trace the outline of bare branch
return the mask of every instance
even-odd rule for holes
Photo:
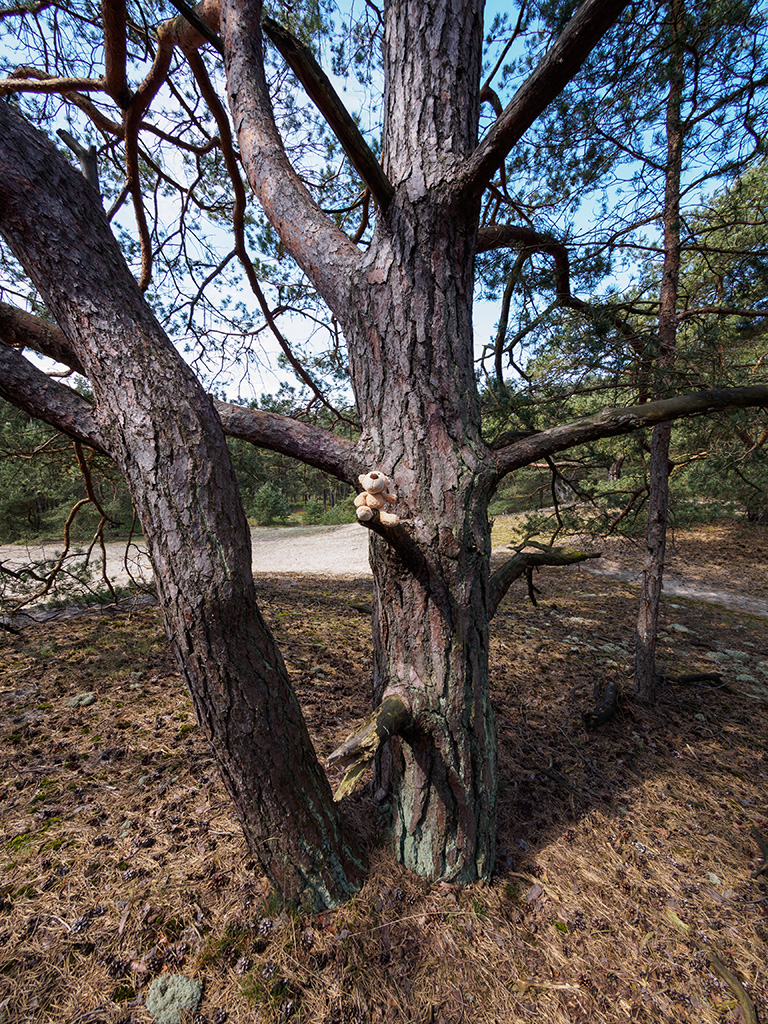
[[[348,737],[343,744],[331,753],[327,759],[328,766],[343,765],[348,766],[345,774],[334,795],[334,800],[338,802],[357,787],[367,769],[372,763],[380,747],[390,738],[403,732],[412,722],[412,710],[400,695],[393,694],[384,698],[381,703],[358,730]]]
[[[558,426],[518,441],[494,453],[499,478],[530,463],[571,447],[606,437],[617,436],[664,422],[736,408],[768,407],[768,385],[756,385],[750,387],[724,388],[696,392],[625,408],[606,409],[592,416]]]
[[[594,47],[615,22],[628,4],[628,0],[586,0],[578,8],[555,43],[521,87],[470,157],[459,170],[451,187],[451,192],[456,201],[479,197],[485,187],[502,165],[511,148],[553,100],[574,77]]]
[[[65,129],[58,129],[57,134],[75,154],[80,162],[82,173],[96,191],[100,193],[96,147],[92,145],[88,147],[84,146]]]
[[[126,41],[126,11],[125,0],[102,0],[101,9],[104,34],[105,58],[105,69],[104,86],[106,91],[123,110],[127,109],[131,100],[131,91],[128,85],[126,73],[127,48]]]
[[[0,342],[0,396],[32,416],[45,422],[75,439],[105,453],[107,449],[100,428],[94,418],[91,405],[80,395],[64,385],[52,379],[35,367],[16,350]]]
[[[491,574],[489,585],[488,609],[491,617],[495,614],[501,601],[514,581],[536,567],[547,566],[567,566],[577,564],[586,560],[601,557],[601,552],[589,553],[561,547],[553,547],[534,552],[519,551]]]
[[[0,96],[4,96],[18,92],[49,93],[78,91],[83,92],[104,91],[104,79],[61,77],[52,76],[32,68],[24,68],[24,78],[18,75],[0,80]]]
[[[296,357],[278,325],[261,287],[253,263],[248,254],[245,233],[246,195],[234,147],[228,118],[208,75],[204,62],[196,50],[186,51],[186,56],[200,89],[202,96],[208,104],[218,127],[222,153],[234,192],[233,228],[235,235],[235,250],[250,286],[261,308],[267,324],[297,376],[309,387],[319,401],[338,418],[355,426],[350,420],[335,409],[327,400],[315,382]]]
[[[75,391],[50,378],[21,355],[11,344],[32,348],[65,362],[77,362],[76,370],[83,372],[59,329],[29,314],[0,303],[0,395],[11,403],[73,438],[103,452],[106,448],[89,402]],[[247,409],[217,401],[215,405],[226,434],[300,460],[356,487],[361,460],[355,444],[319,427],[273,413]],[[67,344],[67,352],[60,351]]]
[[[5,345],[16,348],[29,348],[58,362],[83,375],[85,372],[74,350],[61,330],[51,322],[8,304],[0,302],[0,339]]]
[[[260,0],[223,0],[221,15],[221,34],[224,43],[229,99],[248,180],[287,250],[337,315],[350,307],[352,285],[351,280],[360,258],[357,248],[343,232],[321,211],[299,179],[286,154],[275,123],[264,71]]]
[[[768,310],[764,310],[749,308],[722,306],[713,305],[695,308],[691,308],[680,312],[677,316],[678,323],[697,316],[708,315],[713,314],[727,316],[736,316],[744,318],[753,318],[768,317]]]
[[[356,170],[382,210],[386,210],[394,193],[394,188],[374,154],[338,96],[329,79],[308,48],[299,41],[289,32],[271,18],[263,18],[262,25],[265,34],[277,48],[333,131]]]
[[[216,400],[214,403],[227,436],[240,438],[262,447],[290,456],[331,474],[353,486],[357,486],[357,480],[362,460],[355,444],[323,428],[271,412],[243,408]]]

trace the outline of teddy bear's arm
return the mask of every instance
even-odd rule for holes
[[[394,495],[387,492],[384,492],[381,496],[388,502],[391,504],[395,504],[397,501],[397,497]]]
[[[359,493],[354,499],[354,506],[359,507],[366,504],[367,494],[365,493]]]

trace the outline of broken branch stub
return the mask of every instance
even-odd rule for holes
[[[342,765],[348,766],[346,772],[334,795],[334,801],[339,801],[345,796],[353,792],[382,744],[392,736],[402,732],[410,723],[412,719],[411,709],[401,696],[391,695],[384,699],[359,729],[348,737],[327,759],[327,766]]]

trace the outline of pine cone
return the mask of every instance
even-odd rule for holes
[[[187,945],[183,942],[179,942],[172,946],[169,946],[164,955],[166,964],[177,966],[183,964],[187,950]]]
[[[263,966],[261,971],[261,975],[264,980],[270,980],[274,976],[275,972],[275,965],[270,962],[266,962]]]
[[[235,966],[235,970],[238,975],[242,975],[246,973],[250,970],[252,963],[249,957],[243,955],[237,962]]]
[[[268,918],[260,919],[258,926],[258,931],[261,936],[265,937],[269,937],[272,933],[274,929],[274,921]]]
[[[160,972],[165,962],[164,956],[157,952],[155,952],[147,957],[145,961],[145,966],[150,973],[155,974]]]
[[[108,972],[113,979],[121,979],[129,972],[129,964],[126,962],[116,958],[109,963]]]
[[[401,888],[397,887],[392,892],[391,897],[394,902],[402,902],[405,898],[405,894]]]
[[[212,1020],[212,1024],[225,1024],[229,1016],[228,1010],[223,1009],[218,1009],[214,1014]]]

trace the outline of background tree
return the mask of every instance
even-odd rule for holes
[[[279,23],[263,18],[258,0],[209,0],[158,27],[154,40],[132,8],[106,0],[100,12],[59,7],[46,27],[19,13],[38,51],[0,86],[4,93],[54,96],[88,115],[104,138],[105,156],[125,167],[124,183],[106,214],[95,191],[9,103],[0,103],[0,231],[58,328],[8,313],[11,341],[58,355],[90,380],[93,403],[43,375],[11,345],[0,347],[0,390],[9,401],[113,457],[125,479],[148,543],[167,631],[254,855],[280,891],[329,906],[359,886],[364,869],[360,851],[331,796],[276,646],[255,605],[247,527],[223,432],[300,459],[354,486],[359,472],[376,464],[395,479],[402,525],[388,529],[372,523],[374,714],[369,728],[333,756],[349,766],[345,790],[386,740],[379,778],[391,798],[394,846],[400,860],[425,876],[465,882],[487,877],[493,867],[497,740],[488,688],[489,621],[513,579],[528,565],[573,560],[560,551],[519,554],[491,575],[488,501],[505,474],[573,446],[679,417],[768,401],[768,387],[713,390],[617,409],[489,446],[482,437],[472,329],[475,252],[502,241],[480,228],[483,193],[519,140],[574,76],[626,6],[611,0],[588,0],[577,9],[527,25],[530,69],[479,143],[483,27],[482,4],[443,0],[433,4],[367,7],[370,31],[380,45],[383,85],[380,161],[298,35],[321,16],[314,6]],[[356,441],[280,414],[214,403],[169,341],[147,299],[169,323],[177,313],[149,289],[152,275],[174,267],[154,259],[174,244],[163,225],[160,195],[166,188],[181,198],[184,243],[190,251],[196,215],[231,219],[232,257],[206,256],[206,276],[222,274],[235,258],[287,360],[327,410],[334,408],[283,338],[250,253],[244,173],[259,200],[268,228],[330,310],[330,334],[343,333],[360,434]],[[370,198],[344,178],[345,204],[327,212],[319,205],[332,181],[290,145],[303,119],[264,48],[268,35],[335,132]],[[109,225],[109,214],[123,195],[131,199],[138,243],[122,238],[139,280],[135,280]],[[207,39],[221,55],[233,130],[200,49]],[[88,44],[83,48],[47,45],[65,38],[65,25]],[[143,140],[171,145],[174,156],[162,163]],[[195,188],[180,187],[178,165],[194,167]],[[46,124],[47,100],[29,113]],[[144,76],[129,73],[129,55]],[[623,32],[638,13],[628,11]]]
[[[498,387],[504,360],[529,380],[520,346],[549,333],[566,394],[583,389],[585,367],[591,374],[588,386],[634,391],[633,400],[643,402],[687,386],[674,367],[678,330],[693,314],[679,290],[682,253],[698,252],[703,260],[716,258],[714,241],[698,230],[691,204],[718,179],[730,180],[762,154],[765,125],[754,101],[765,84],[764,25],[751,4],[686,4],[674,2],[654,9],[652,21],[626,26],[619,45],[602,50],[603,65],[589,64],[579,87],[572,85],[539,127],[539,152],[524,149],[516,156],[515,169],[546,176],[550,187],[534,206],[526,203],[525,193],[512,196],[503,177],[492,188],[485,210],[490,245],[513,243],[517,257],[490,260],[484,272],[490,286],[501,269],[507,275],[497,336],[486,350]],[[645,485],[648,521],[637,629],[635,689],[644,699],[653,699],[655,684],[655,648],[667,532],[671,427],[667,422],[653,429]],[[586,283],[616,270],[631,271],[634,265],[643,269],[641,286],[616,295],[606,290],[607,302],[587,301],[573,294],[574,280]],[[589,337],[580,348],[579,374],[564,375],[562,340],[556,333],[566,310],[588,328]],[[530,408],[499,387],[499,401],[531,428]],[[731,314],[721,295],[710,303],[709,313],[722,319]],[[588,202],[598,210],[603,222],[583,230]],[[605,218],[608,189],[616,193],[612,218]],[[754,307],[741,315],[761,319],[767,312]],[[583,164],[567,161],[576,151],[583,155]],[[638,489],[633,489],[628,500],[637,507]],[[514,299],[517,314],[509,328]]]

